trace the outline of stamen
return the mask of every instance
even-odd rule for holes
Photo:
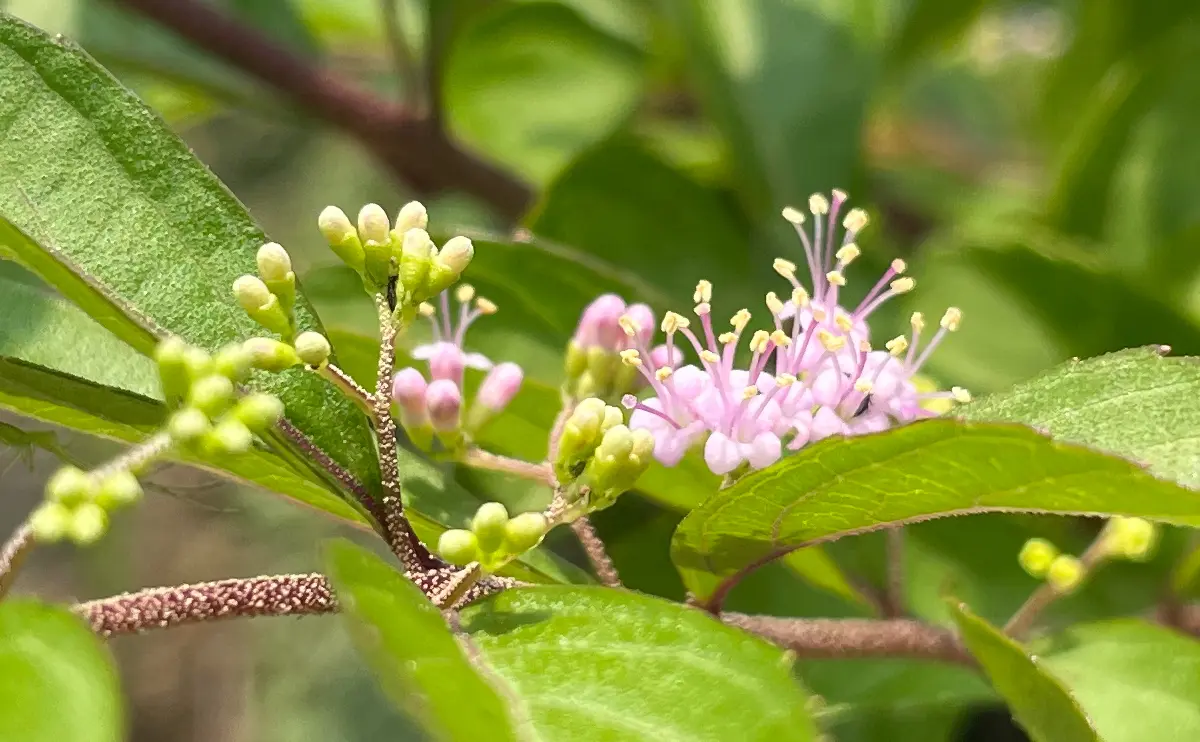
[[[635,408],[638,404],[638,400],[636,396],[632,394],[626,394],[622,396],[621,402],[624,407],[631,410]]]
[[[858,378],[854,384],[854,390],[860,393],[867,394],[872,393],[874,385],[872,380],[863,378]]]
[[[812,313],[813,320],[818,323],[823,323],[827,320],[828,314],[822,307],[813,306]]]
[[[672,333],[680,329],[686,328],[690,326],[690,320],[683,316],[672,311],[668,311],[664,315],[661,325],[661,328],[664,333]]]
[[[756,386],[751,385],[743,388],[741,395],[742,400],[748,400],[752,399],[760,393]]]
[[[473,286],[469,284],[463,283],[456,288],[455,297],[460,303],[465,304],[470,302],[475,297],[475,290]]]
[[[900,294],[909,292],[915,288],[915,279],[906,276],[891,282],[890,287],[891,291],[897,294]]]
[[[778,274],[787,279],[794,281],[795,279],[796,264],[783,258],[776,258],[773,262],[773,268]]]
[[[925,326],[925,320],[922,312],[914,312],[910,317],[910,325],[914,331],[918,333],[922,331]]]
[[[421,316],[428,318],[433,317],[436,312],[436,310],[434,306],[427,302],[421,302],[418,306],[418,311]]]
[[[737,340],[737,335],[732,332],[726,332],[718,336],[718,340],[721,344],[726,345],[733,343]]]
[[[848,194],[844,190],[840,189],[833,189],[831,193],[833,197],[834,202],[839,204],[845,202],[848,198]]]
[[[770,334],[770,340],[777,346],[781,348],[786,348],[790,346],[791,342],[791,338],[786,333],[778,329]]]
[[[948,331],[953,332],[957,331],[961,323],[962,317],[962,311],[956,307],[951,307],[947,309],[940,322],[940,326]]]
[[[673,375],[673,368],[669,366],[659,367],[655,372],[655,375],[659,381],[664,381]]]
[[[715,352],[705,349],[699,353],[699,357],[706,362],[710,364],[715,364],[721,359]]]
[[[898,357],[906,351],[909,345],[907,338],[903,336],[898,336],[886,342],[885,347],[892,357]]]
[[[634,367],[639,367],[643,364],[638,350],[634,349],[621,350],[619,354],[623,362],[627,365]]]
[[[903,259],[897,258],[892,261],[891,266],[892,271],[897,274],[903,274],[907,269],[907,263]]]
[[[498,307],[495,303],[488,299],[483,297],[476,298],[475,306],[480,313],[484,315],[490,315],[494,314],[498,311]]]
[[[809,210],[816,216],[823,215],[829,212],[829,201],[823,194],[815,193],[809,197]]]
[[[826,273],[826,278],[831,285],[839,287],[846,285],[846,280],[843,274],[840,271],[834,270]]]
[[[836,310],[835,313],[834,323],[844,332],[850,332],[853,327],[853,320],[851,317],[840,310]]]
[[[646,412],[654,415],[664,420],[678,430],[683,427],[663,411],[650,407],[638,401],[634,395],[625,395],[622,399],[622,403],[627,409]]]
[[[745,308],[738,310],[731,319],[730,323],[734,328],[737,333],[741,333],[745,328],[751,319],[751,313]]]
[[[845,347],[846,341],[844,336],[835,335],[830,331],[822,329],[817,334],[819,340],[824,348],[831,353],[836,353]]]
[[[749,343],[749,346],[752,351],[759,353],[765,350],[770,339],[770,335],[765,330],[758,330],[753,335]]]
[[[796,383],[797,379],[794,375],[785,373],[775,376],[775,382],[777,387],[784,388]]]
[[[848,232],[856,233],[862,230],[869,223],[869,218],[866,212],[860,208],[856,208],[849,211],[843,221],[843,226]]]
[[[804,213],[790,206],[784,208],[782,211],[783,218],[794,225],[798,226],[803,224],[806,218]]]
[[[969,403],[972,399],[970,392],[965,388],[954,386],[951,390],[954,400],[963,404]]]
[[[796,287],[791,294],[791,299],[796,309],[807,306],[810,302],[810,298],[808,292],[802,287]]]
[[[693,301],[697,303],[704,302],[710,302],[712,297],[712,283],[706,280],[700,280],[697,284],[694,294]]]
[[[847,243],[837,250],[835,254],[836,258],[843,267],[853,262],[856,258],[860,256],[861,252],[860,248],[854,243]]]
[[[703,302],[698,304],[694,308],[694,313],[698,316],[702,317],[709,314],[711,311],[711,307],[707,302]]]
[[[784,305],[775,292],[768,292],[766,295],[765,302],[772,315],[778,315],[784,311]]]
[[[633,318],[628,315],[623,315],[618,319],[618,323],[621,328],[628,337],[636,337],[641,329]]]

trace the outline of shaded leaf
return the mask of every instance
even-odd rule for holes
[[[1044,663],[1031,656],[1019,645],[969,611],[964,604],[952,604],[953,615],[963,641],[978,661],[996,689],[1009,705],[1015,718],[1031,736],[1034,742],[1100,742],[1100,738],[1085,713],[1062,682],[1041,667]]]
[[[821,441],[767,469],[746,476],[729,489],[720,492],[684,518],[672,541],[672,556],[688,588],[703,601],[728,588],[740,573],[801,547],[892,526],[945,516],[1000,511],[1024,511],[1063,514],[1120,514],[1200,527],[1200,495],[1146,474],[1134,464],[1073,445],[1054,442],[1026,428],[1012,425],[969,423],[934,418],[878,434]]]
[[[423,723],[437,740],[472,742],[484,739],[502,741],[520,739],[505,702],[472,664],[439,609],[415,586],[378,557],[346,541],[338,541],[328,548],[327,563],[340,603],[349,619],[349,629],[362,657],[367,661],[394,702]]]
[[[779,740],[812,740],[816,733],[806,711],[807,698],[792,677],[784,652],[753,636],[725,627],[705,614],[680,605],[634,593],[598,588],[552,588],[510,589],[464,610],[463,624],[484,659],[523,702],[534,730],[544,739],[599,740]]]
[[[989,3],[988,0],[915,0],[909,3],[900,27],[891,43],[889,54],[891,63],[902,68],[915,61],[935,46],[954,42],[969,29]]]
[[[0,739],[24,742],[120,742],[124,737],[123,707],[116,669],[101,643],[81,620],[64,609],[24,600],[8,600],[0,605]]]

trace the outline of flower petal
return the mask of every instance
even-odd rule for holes
[[[705,445],[704,455],[706,463],[713,473],[723,475],[733,471],[742,463],[743,457],[738,444],[723,433],[713,432]]]

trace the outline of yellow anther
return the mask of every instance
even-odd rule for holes
[[[730,323],[734,330],[739,333],[743,331],[751,319],[751,314],[748,310],[743,308],[737,311],[731,319]]]
[[[844,336],[837,335],[827,330],[819,330],[817,334],[819,340],[825,349],[830,352],[836,352],[845,347],[846,342]]]
[[[765,302],[772,315],[778,315],[783,311],[784,305],[775,292],[768,292],[765,298]]]
[[[736,341],[737,337],[735,333],[731,332],[727,332],[719,335],[717,339],[722,344],[727,345]]]
[[[969,403],[972,399],[970,392],[964,388],[955,386],[950,390],[955,401],[962,404]]]
[[[902,336],[898,336],[886,342],[885,347],[892,356],[898,356],[902,354],[908,349],[909,343],[906,337]]]
[[[845,202],[848,198],[848,194],[844,190],[840,189],[833,189],[831,193],[835,201],[840,202]]]
[[[749,344],[750,349],[755,352],[762,352],[766,349],[767,345],[770,340],[770,334],[763,330],[758,330],[753,335]]]
[[[810,196],[808,201],[810,211],[815,215],[823,215],[828,213],[830,204],[827,198],[823,194],[815,193]]]
[[[783,388],[794,384],[797,380],[795,375],[784,373],[776,376],[775,380],[776,386]]]
[[[873,390],[873,383],[870,379],[860,378],[854,382],[854,389],[858,392],[864,394],[870,394]]]
[[[628,315],[622,315],[618,321],[620,327],[628,337],[635,337],[641,329],[638,324],[633,318]]]
[[[706,302],[701,302],[694,307],[694,313],[698,316],[704,316],[710,314],[711,310],[711,306]]]
[[[702,360],[708,363],[713,364],[719,362],[720,358],[715,352],[707,349],[701,351],[699,355]]]
[[[858,348],[861,353],[869,353],[872,351],[872,347],[869,341],[863,340],[858,343]]]
[[[910,292],[915,286],[915,279],[908,276],[896,279],[891,282],[890,287],[893,292],[899,294]]]
[[[839,310],[835,312],[834,322],[838,328],[845,332],[850,332],[853,327],[853,321],[851,317],[843,312]]]
[[[791,298],[794,305],[797,309],[808,305],[810,300],[808,292],[802,287],[797,287],[792,291]]]
[[[957,331],[962,321],[962,313],[960,309],[956,307],[951,307],[947,309],[940,322],[940,326],[951,332]]]
[[[814,306],[812,309],[812,316],[815,321],[819,323],[825,322],[828,316],[826,311],[820,307]]]
[[[790,279],[794,278],[797,267],[795,263],[782,258],[776,258],[773,262],[773,269],[780,275],[785,278]]]
[[[915,332],[919,333],[925,328],[925,322],[923,313],[919,312],[913,312],[910,318],[910,325]]]
[[[848,265],[861,255],[861,249],[854,243],[847,243],[837,250],[835,257],[843,266]]]
[[[635,349],[627,349],[621,351],[620,354],[621,360],[627,365],[635,367],[642,366],[642,361],[639,352]]]
[[[672,311],[668,311],[664,315],[661,325],[662,331],[666,333],[672,333],[680,329],[684,329],[690,326],[690,320],[683,316]]]
[[[421,302],[418,307],[418,312],[425,317],[431,317],[437,312],[434,306],[427,302]]]
[[[891,269],[897,274],[903,274],[907,269],[907,263],[902,259],[898,258],[891,261]]]
[[[742,391],[741,396],[743,400],[748,400],[758,395],[759,391],[757,387],[752,385],[750,386],[746,386]]]
[[[455,298],[461,303],[468,303],[475,297],[475,290],[473,286],[469,284],[463,283],[458,286],[455,291]]]
[[[783,218],[794,225],[799,225],[803,224],[806,218],[804,213],[790,206],[784,208],[782,211]]]
[[[866,212],[858,207],[849,211],[843,221],[843,227],[850,232],[856,233],[862,230],[868,224],[869,218]]]
[[[487,315],[495,314],[498,310],[498,306],[492,301],[484,297],[478,297],[475,302],[476,309],[482,314]]]
[[[770,334],[771,341],[777,346],[783,348],[789,347],[791,343],[791,338],[783,331],[778,329]]]
[[[654,374],[659,381],[664,381],[673,375],[673,367],[665,366],[657,369]]]
[[[846,284],[846,280],[843,274],[840,271],[834,270],[826,273],[826,278],[831,285],[842,287]]]
[[[694,294],[693,301],[697,303],[704,302],[710,302],[712,297],[712,283],[706,280],[700,280],[697,284]]]

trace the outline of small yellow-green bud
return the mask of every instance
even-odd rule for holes
[[[173,336],[161,341],[155,349],[155,359],[157,363],[160,381],[165,399],[171,405],[177,404],[187,393],[191,380],[187,359],[189,346],[181,339]]]
[[[66,530],[66,536],[78,546],[88,546],[99,540],[107,530],[108,524],[108,515],[104,508],[94,503],[88,502],[80,505],[71,512]]]
[[[193,383],[200,378],[209,374],[212,370],[213,362],[211,357],[208,352],[201,348],[196,346],[189,346],[185,353],[185,361],[190,379],[189,383]]]
[[[1105,536],[1109,551],[1112,555],[1132,560],[1142,560],[1148,557],[1157,541],[1157,528],[1153,523],[1141,518],[1116,516],[1111,519],[1107,527],[1109,532]]]
[[[272,395],[260,393],[247,395],[239,401],[231,414],[252,431],[261,434],[281,420],[284,413],[284,405],[278,398]]]
[[[55,543],[62,540],[65,535],[71,520],[72,511],[65,505],[59,502],[45,502],[34,510],[29,519],[29,524],[36,542],[47,544]]]
[[[451,529],[446,531],[439,537],[437,551],[445,559],[452,564],[463,566],[478,560],[479,550],[476,536],[472,531],[461,529]]]
[[[299,364],[301,360],[292,346],[273,339],[260,337],[246,340],[243,347],[248,351],[253,367],[272,372],[278,372]]]
[[[328,206],[321,213],[318,219],[318,227],[333,251],[342,261],[359,273],[363,273],[365,256],[361,241],[354,227],[344,212],[335,206]]]
[[[401,208],[396,219],[395,230],[403,235],[408,231],[415,228],[426,229],[428,225],[428,215],[425,206],[417,201],[411,201]]]
[[[624,417],[620,408],[608,404],[604,409],[603,416],[600,428],[601,432],[605,433],[624,422]]]
[[[423,228],[413,228],[403,233],[398,260],[398,278],[410,301],[421,301],[429,295],[425,288],[425,284],[434,251],[434,246],[431,238]]]
[[[167,429],[172,439],[181,444],[191,443],[208,433],[211,428],[211,424],[207,415],[197,409],[188,407],[177,412],[169,419]]]
[[[573,380],[583,374],[587,367],[588,361],[588,355],[586,350],[573,340],[569,342],[567,349],[564,366],[565,374],[568,380]]]
[[[1081,583],[1086,575],[1086,571],[1082,564],[1076,557],[1063,554],[1055,558],[1051,563],[1046,574],[1046,580],[1057,593],[1066,594],[1074,591]]]
[[[1052,563],[1059,555],[1058,549],[1046,539],[1034,538],[1028,540],[1023,546],[1017,558],[1021,566],[1029,575],[1040,579],[1046,576]]]
[[[249,450],[253,443],[253,437],[249,428],[239,420],[227,417],[217,424],[205,437],[206,448],[213,453],[234,454],[243,453]]]
[[[226,410],[233,401],[234,389],[232,381],[227,377],[215,374],[211,374],[198,380],[192,385],[188,397],[188,404],[212,418]]]
[[[477,539],[479,548],[484,554],[495,552],[503,543],[505,536],[505,527],[509,520],[509,515],[504,505],[498,502],[488,502],[480,506],[472,521],[472,529]]]
[[[57,471],[47,482],[45,493],[47,500],[69,504],[76,504],[90,499],[95,495],[96,485],[94,481],[88,474],[73,466],[65,466]]]
[[[574,480],[582,471],[582,466],[591,456],[599,444],[606,410],[604,402],[597,398],[589,398],[580,402],[564,424],[558,443],[556,459],[554,463],[555,470],[560,482],[567,483]]]
[[[294,342],[294,346],[297,356],[306,364],[316,367],[322,366],[327,360],[331,352],[330,342],[320,333],[312,331],[307,331],[297,336]]]
[[[364,241],[373,241],[381,244],[388,242],[388,234],[391,228],[387,214],[378,204],[371,203],[363,206],[358,214],[358,235]]]
[[[224,347],[216,356],[213,362],[213,372],[227,378],[236,383],[245,381],[249,375],[252,360],[249,353],[242,343],[234,343]]]
[[[365,255],[365,273],[368,281],[378,287],[385,285],[388,279],[391,268],[392,249],[390,237],[390,223],[386,214],[378,204],[366,204],[358,215],[358,231],[362,242]]]
[[[121,470],[109,475],[102,480],[96,499],[96,503],[106,509],[113,509],[133,504],[142,497],[143,492],[139,482],[132,472]]]
[[[440,250],[437,257],[439,261],[451,271],[459,275],[465,270],[473,258],[474,250],[472,241],[464,236],[454,236]]]
[[[259,275],[264,282],[281,281],[286,281],[292,272],[292,266],[289,253],[278,243],[271,242],[263,245],[256,254],[256,259]]]
[[[537,546],[549,529],[549,523],[544,514],[537,512],[528,512],[517,515],[506,523],[504,535],[504,547],[507,552],[514,555],[522,554]]]
[[[272,300],[272,294],[263,280],[256,276],[246,274],[240,277],[233,283],[233,295],[240,306],[248,312],[256,311],[270,304]]]

